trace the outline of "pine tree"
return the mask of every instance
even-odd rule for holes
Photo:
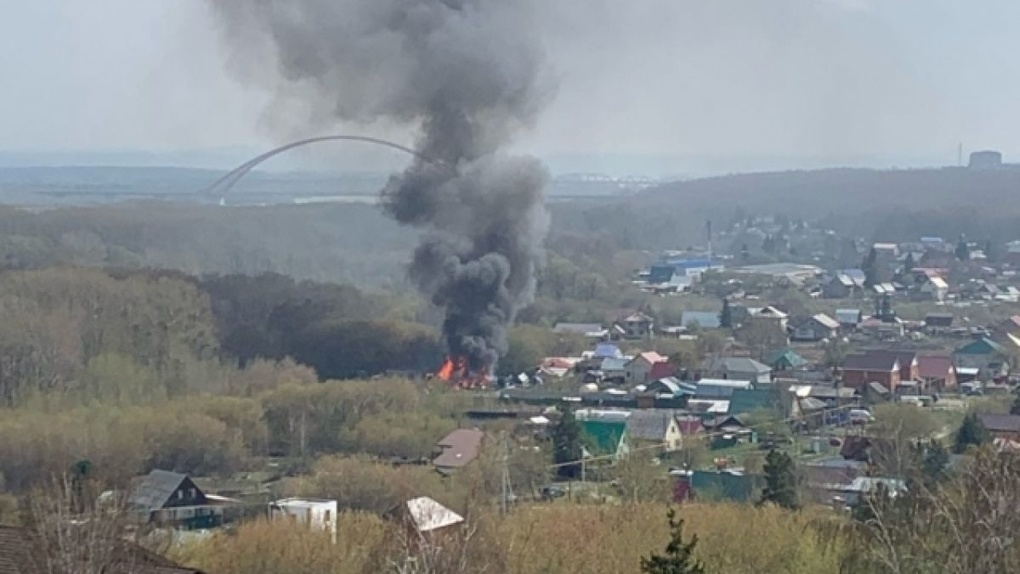
[[[667,545],[664,554],[653,554],[646,558],[642,557],[640,565],[641,572],[645,574],[705,574],[704,565],[693,554],[698,541],[696,534],[688,543],[683,541],[683,520],[677,518],[675,510],[671,508],[667,513],[670,530],[670,541]]]
[[[720,327],[726,329],[733,329],[733,323],[732,310],[729,303],[729,300],[724,298],[722,304],[722,308],[719,319]]]
[[[865,275],[865,287],[870,288],[879,282],[877,260],[878,258],[876,250],[872,247],[861,264],[861,268]]]
[[[762,492],[758,505],[773,503],[783,508],[794,510],[801,508],[797,490],[797,482],[796,473],[793,461],[789,454],[772,448],[767,456],[764,467],[765,479],[766,484]]]
[[[961,425],[956,434],[954,448],[955,454],[961,454],[965,452],[969,446],[973,445],[978,446],[991,442],[991,437],[987,430],[978,418],[976,414],[972,412],[966,415]]]
[[[924,483],[929,489],[940,483],[941,483],[946,476],[946,472],[949,464],[950,456],[948,450],[937,440],[933,440],[923,452],[921,464],[921,469]]]
[[[955,247],[954,254],[957,259],[961,261],[966,261],[970,259],[970,252],[969,247],[965,239],[962,236]]]
[[[904,260],[902,273],[905,275],[911,273],[914,268],[918,266],[913,256],[913,253],[908,253]]]
[[[557,475],[563,478],[576,478],[580,472],[580,464],[564,464],[582,460],[583,454],[582,429],[572,410],[568,407],[562,411],[560,419],[553,430],[552,438],[554,454],[554,463],[561,466],[557,466]]]

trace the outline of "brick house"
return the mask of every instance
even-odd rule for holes
[[[848,355],[845,360],[842,369],[842,378],[844,386],[855,389],[859,393],[863,394],[869,383],[877,382],[890,391],[894,391],[901,379],[901,366],[897,353],[881,352],[866,352]]]
[[[937,391],[943,391],[955,389],[957,385],[956,374],[956,370],[951,357],[940,355],[917,356],[918,366],[918,380],[922,381],[928,388]]]
[[[1003,414],[995,413],[978,413],[978,418],[982,424],[993,438],[1014,441],[1020,441],[1020,415]]]

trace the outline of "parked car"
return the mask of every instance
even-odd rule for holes
[[[868,411],[864,409],[851,409],[849,412],[849,419],[851,424],[858,425],[862,425],[871,422],[875,420],[872,414]]]

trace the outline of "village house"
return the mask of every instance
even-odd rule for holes
[[[626,433],[634,447],[639,447],[643,444],[662,445],[664,452],[673,452],[681,450],[683,446],[682,436],[680,427],[672,411],[668,410],[653,409],[649,410],[633,410],[626,420]]]
[[[807,367],[808,361],[791,349],[789,347],[772,352],[765,356],[764,363],[771,368],[773,372],[778,372],[793,371],[803,369]]]
[[[940,277],[928,277],[920,286],[918,290],[923,298],[937,302],[944,302],[949,292],[949,286],[947,282]]]
[[[863,320],[863,313],[858,309],[838,309],[836,312],[836,319],[840,326],[840,328],[846,331],[854,331]]]
[[[1009,373],[1009,366],[1010,354],[1008,350],[998,343],[988,338],[980,338],[956,350],[953,355],[954,363],[958,372],[962,369],[967,368],[978,369],[978,377],[985,380],[998,378]]]
[[[644,383],[666,377],[671,376],[675,373],[675,368],[668,360],[668,358],[661,355],[656,352],[645,352],[639,354],[625,365],[625,374],[627,382],[631,384]]]
[[[846,387],[855,389],[859,394],[866,394],[868,385],[872,383],[879,383],[885,390],[893,392],[900,381],[901,364],[896,353],[882,352],[867,352],[848,355],[845,359],[842,368],[842,382]]]
[[[238,501],[205,493],[185,474],[156,469],[140,480],[131,491],[127,499],[127,508],[138,522],[171,526],[187,530],[212,528],[222,525],[225,521],[224,512],[238,506]]]
[[[620,358],[603,358],[597,369],[601,372],[603,381],[619,384],[625,383],[627,379],[627,365],[632,361],[627,357]]]
[[[622,319],[617,325],[623,330],[622,336],[627,339],[637,340],[638,339],[651,339],[654,335],[654,319],[645,313],[639,312],[635,312]]]
[[[617,420],[587,419],[579,421],[582,429],[582,436],[586,438],[585,442],[584,453],[585,458],[607,456],[615,460],[626,456],[630,450],[626,419]]]
[[[698,370],[698,374],[700,378],[731,379],[751,382],[758,384],[766,384],[771,382],[771,367],[748,357],[716,357],[708,359],[702,363]]]
[[[940,355],[917,356],[918,368],[918,380],[922,381],[926,388],[938,392],[945,392],[955,389],[957,385],[956,370],[951,357]]]
[[[831,278],[825,282],[822,292],[822,297],[828,299],[844,299],[853,297],[859,295],[864,292],[865,276],[864,271],[857,269],[847,269],[835,272]]]
[[[477,458],[484,436],[484,432],[476,428],[470,429],[456,429],[447,435],[437,443],[437,447],[440,452],[432,463],[436,470],[443,474],[450,474],[468,465]]]
[[[839,322],[825,314],[816,314],[816,315],[799,320],[793,323],[791,336],[791,340],[800,341],[816,342],[825,339],[831,339],[837,335],[840,327]]]
[[[978,418],[981,423],[993,438],[1000,439],[1013,442],[1020,441],[1020,415],[992,413],[978,413]]]

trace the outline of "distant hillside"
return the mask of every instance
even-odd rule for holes
[[[1020,212],[1020,205],[1015,200],[1020,187],[1020,169],[1007,169],[979,171],[960,168],[900,170],[838,169],[741,174],[671,183],[648,189],[639,194],[637,200],[656,204],[697,205],[710,208],[732,208],[739,206],[749,210],[776,209],[803,216],[818,216],[833,212],[860,212],[893,208],[928,209],[963,206],[1000,211],[1004,208]]]

